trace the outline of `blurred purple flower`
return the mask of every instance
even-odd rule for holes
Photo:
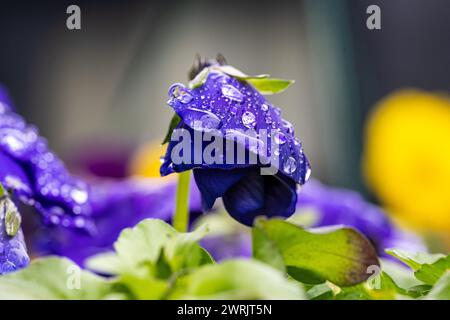
[[[85,259],[93,255],[111,250],[121,231],[125,228],[132,227],[142,220],[148,218],[156,218],[170,222],[174,209],[176,186],[176,180],[163,181],[157,179],[130,179],[114,181],[115,180],[91,183],[90,201],[92,206],[92,219],[95,225],[95,231],[90,234],[82,233],[72,229],[42,229],[34,237],[35,250],[41,255],[52,254],[65,256],[82,265]],[[201,212],[201,202],[199,192],[194,183],[191,185],[190,202],[191,217],[195,219]]]
[[[91,207],[88,200],[89,194],[89,189],[86,183],[70,175],[61,160],[48,148],[47,141],[39,135],[37,128],[27,124],[20,116],[13,112],[9,100],[4,91],[0,91],[0,182],[6,188],[13,191],[14,198],[34,207],[42,214],[43,220],[46,224],[59,225],[89,230],[92,225],[87,218],[91,212]]]
[[[181,84],[173,84],[169,90],[169,104],[181,119],[176,128],[177,132],[189,133],[190,137],[203,133],[215,138],[198,142],[193,137],[190,141],[190,155],[182,155],[187,158],[181,163],[172,159],[172,153],[178,146],[179,141],[170,141],[160,172],[163,176],[176,172],[181,172],[193,169],[195,179],[202,196],[204,210],[211,209],[216,199],[221,197],[228,213],[236,220],[246,225],[251,226],[255,217],[260,215],[288,217],[294,213],[297,199],[296,185],[305,183],[310,173],[310,167],[300,142],[295,138],[293,125],[281,118],[280,109],[272,105],[251,85],[216,69],[210,69],[203,84],[196,88],[190,89]],[[223,159],[222,163],[205,161],[202,156],[205,150],[216,139],[221,139],[223,146],[232,145],[233,149],[238,146],[245,152],[245,161],[237,161],[237,152],[233,152],[233,159],[228,160],[229,150],[225,147],[218,156]],[[264,130],[268,135],[274,130],[277,137],[273,137],[277,148],[253,135],[248,131],[256,133]],[[274,175],[262,175],[259,170],[269,162],[279,170]],[[257,154],[259,156],[257,162],[250,163],[249,158]],[[263,146],[267,149],[262,154],[258,148]],[[271,155],[280,160],[273,161]]]
[[[234,233],[208,236],[206,238],[202,239],[200,243],[203,248],[207,250],[216,261],[220,261],[232,258],[243,257],[251,257],[252,253],[252,246],[251,237],[250,233],[238,232]]]
[[[299,196],[297,206],[298,209],[312,209],[317,215],[317,220],[312,227],[316,227],[341,224],[344,225],[354,227],[368,237],[374,244],[380,255],[387,256],[383,251],[387,248],[397,248],[412,251],[427,251],[426,247],[419,237],[411,233],[404,231],[395,225],[381,208],[366,201],[359,193],[347,189],[343,189],[328,187],[316,180],[311,180],[303,189]]]
[[[335,225],[343,225],[352,227],[358,230],[373,242],[379,254],[387,258],[392,258],[383,251],[387,248],[396,248],[414,252],[426,252],[427,248],[418,236],[412,233],[401,230],[390,220],[382,209],[365,201],[359,193],[350,190],[328,187],[315,180],[311,180],[303,189],[298,198],[296,218],[300,217],[310,210],[314,213],[315,222],[307,227],[319,227]],[[233,257],[251,257],[251,242],[250,231],[236,227],[236,231],[217,235],[207,236],[201,243],[217,261]]]
[[[141,220],[147,218],[158,218],[170,221],[174,208],[174,199],[176,188],[176,181],[162,181],[162,179],[95,180],[90,182],[75,178],[69,173],[60,159],[48,148],[46,140],[40,137],[36,128],[26,124],[22,117],[12,111],[10,101],[4,90],[0,90],[0,183],[12,193],[15,199],[34,208],[41,213],[42,220],[34,228],[32,237],[35,250],[42,254],[56,254],[69,257],[81,264],[86,257],[110,249],[122,229],[133,226]],[[16,239],[5,238],[1,232],[0,253],[11,254],[23,239],[21,230]],[[201,212],[201,202],[198,189],[193,184],[191,195],[190,208],[194,216]],[[23,262],[15,265],[24,266]],[[64,228],[55,228],[60,225]]]

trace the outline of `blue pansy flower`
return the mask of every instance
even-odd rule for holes
[[[4,189],[0,185],[0,275],[6,274],[28,266],[30,260],[28,256],[21,226],[21,216],[12,200],[8,198]]]
[[[195,180],[202,195],[204,211],[211,209],[216,199],[221,197],[226,209],[233,218],[246,225],[251,225],[257,215],[288,217],[294,213],[297,200],[296,186],[306,183],[310,173],[310,166],[299,140],[295,137],[293,125],[281,117],[280,109],[271,104],[254,86],[244,79],[245,75],[230,66],[211,61],[200,66],[200,71],[187,87],[181,84],[173,84],[169,90],[169,104],[180,119],[173,131],[160,172],[164,176],[174,172],[181,172],[193,169]]]
[[[61,225],[91,231],[93,227],[92,223],[87,218],[91,212],[91,207],[88,200],[89,192],[89,187],[85,182],[70,175],[63,163],[48,147],[46,140],[40,136],[36,127],[27,124],[24,119],[13,111],[10,100],[4,90],[0,90],[0,183],[7,189],[12,191],[13,197],[37,209],[41,214],[45,223],[51,225]]]

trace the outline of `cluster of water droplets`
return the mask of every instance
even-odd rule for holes
[[[205,83],[198,88],[190,89],[181,84],[175,84],[170,87],[168,104],[173,107],[187,125],[195,130],[202,130],[206,131],[214,129],[220,130],[225,139],[229,135],[242,135],[249,129],[257,131],[263,129],[268,130],[268,137],[273,139],[276,146],[273,150],[274,155],[280,158],[280,169],[287,175],[300,177],[302,173],[297,173],[299,167],[307,167],[300,142],[294,136],[294,129],[291,123],[281,118],[281,110],[267,102],[264,97],[251,86],[224,73],[216,70],[211,70]],[[246,136],[249,140],[256,139],[258,147],[254,149],[254,142],[250,144],[254,150],[249,151],[259,152],[259,147],[264,144],[260,137]],[[271,150],[267,151],[270,157]],[[277,132],[271,137],[273,131]]]
[[[85,222],[84,216],[90,215],[90,206],[88,202],[88,190],[86,184],[74,178],[69,174],[61,160],[48,148],[47,141],[39,135],[37,128],[26,124],[23,118],[12,112],[5,110],[0,114],[0,150],[18,167],[25,173],[19,174],[17,169],[8,171],[8,175],[1,177],[1,181],[6,187],[14,190],[22,201],[29,205],[33,205],[43,214],[46,221],[53,224],[61,224],[72,227],[84,228]]]

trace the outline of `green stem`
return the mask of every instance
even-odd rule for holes
[[[1,198],[7,195],[7,193],[5,189],[3,187],[1,183],[0,184],[0,198]]]
[[[176,230],[180,232],[188,232],[189,214],[189,201],[190,181],[190,177],[191,171],[186,171],[179,174],[179,178],[178,183],[176,197],[176,204],[175,213],[173,219],[173,225]]]

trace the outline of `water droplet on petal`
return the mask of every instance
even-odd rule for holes
[[[283,119],[282,122],[283,127],[285,128],[288,134],[294,134],[294,128],[292,124],[286,120]]]
[[[269,110],[269,106],[267,104],[263,104],[261,105],[261,109],[263,112],[267,112]]]
[[[168,103],[170,104],[174,102],[175,100],[179,101],[184,104],[186,104],[190,102],[193,98],[189,93],[187,88],[182,84],[178,83],[172,85],[169,89],[168,93],[169,99]]]
[[[227,84],[222,86],[221,91],[223,95],[231,100],[238,101],[236,102],[241,102],[243,99],[243,94],[237,89],[233,86]]]
[[[308,181],[311,175],[311,169],[308,167],[305,174],[305,182]]]
[[[187,125],[196,130],[203,130],[207,131],[208,130],[217,129],[221,124],[221,120],[216,115],[209,111],[195,108],[188,108],[183,111],[183,115],[182,117]]]
[[[88,195],[86,191],[79,189],[73,189],[70,194],[72,199],[77,203],[80,204],[82,204],[86,202],[88,198]]]
[[[253,128],[256,124],[256,119],[255,115],[251,112],[249,111],[245,111],[242,116],[242,123],[243,123],[245,127],[249,128]]]
[[[275,134],[274,139],[275,143],[279,145],[282,145],[286,143],[287,139],[284,133],[280,131]]]
[[[296,160],[291,156],[289,158],[285,160],[283,167],[283,171],[288,174],[292,174],[296,170],[297,166]]]

